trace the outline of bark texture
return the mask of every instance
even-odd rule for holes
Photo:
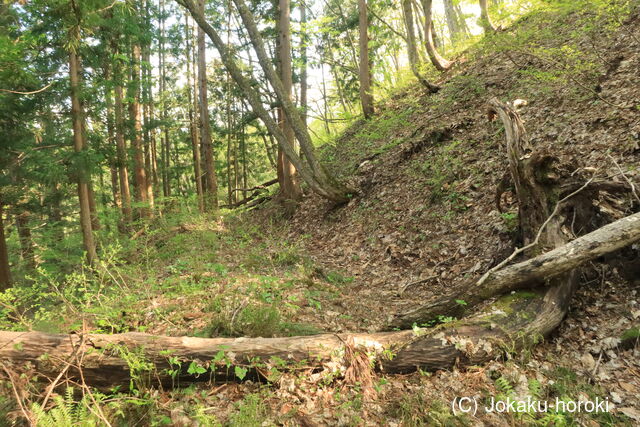
[[[3,212],[3,205],[0,200],[0,291],[3,291],[7,289],[11,286],[12,282],[9,263],[8,256],[8,252],[6,242],[4,223]]]
[[[607,225],[537,257],[491,272],[475,283],[469,285],[464,291],[450,295],[414,310],[403,314],[396,319],[393,325],[399,327],[406,327],[426,319],[433,319],[440,315],[460,314],[463,310],[471,307],[494,296],[520,289],[547,285],[551,283],[548,279],[564,274],[591,260],[620,249],[640,240],[640,213],[636,213]],[[455,301],[465,300],[466,306],[462,306]]]
[[[148,218],[150,215],[147,181],[144,159],[142,132],[142,118],[140,102],[140,69],[141,49],[138,43],[132,44],[131,65],[131,76],[130,97],[129,110],[130,118],[133,123],[131,131],[131,145],[133,153],[134,167],[134,184],[136,201],[142,205],[138,211],[141,218]]]
[[[407,52],[410,67],[413,73],[419,81],[429,92],[434,93],[438,91],[439,87],[431,83],[422,76],[419,69],[419,61],[415,33],[413,8],[411,0],[401,0],[402,4],[403,15],[406,32]]]
[[[71,50],[69,53],[69,69],[71,96],[71,114],[73,130],[73,135],[74,151],[81,154],[86,148],[83,123],[84,119],[81,106],[79,93],[80,89],[79,64],[79,59],[75,51]],[[77,171],[78,194],[80,209],[80,222],[84,249],[87,255],[87,260],[90,265],[94,264],[97,259],[96,248],[92,231],[91,211],[90,207],[89,180],[83,170]]]
[[[372,79],[369,54],[368,15],[367,0],[358,0],[359,22],[359,74],[360,86],[359,90],[361,103],[364,117],[368,119],[374,114],[374,102],[372,93],[371,82]]]
[[[488,9],[488,0],[479,0],[480,10],[481,10],[480,23],[486,33],[494,32],[497,28],[493,23],[490,16]]]
[[[207,82],[205,36],[204,31],[198,27],[197,43],[198,41],[198,74],[199,86],[198,90],[199,100],[199,111],[201,146],[203,149],[203,154],[205,166],[205,178],[204,199],[206,209],[213,210],[218,209],[217,186],[217,182],[215,166],[215,158],[211,136],[211,131],[209,114]],[[205,0],[199,0],[199,5],[200,11],[204,16],[205,4]]]
[[[291,102],[293,83],[291,50],[290,11],[290,0],[279,0],[278,8],[279,14],[277,23],[278,27],[278,68],[284,91],[284,96]],[[298,200],[302,198],[302,193],[298,179],[297,172],[294,165],[280,148],[278,152],[278,165],[277,169],[280,186],[280,192],[279,196],[284,199],[293,200]],[[279,114],[280,126],[288,144],[292,146],[294,151],[296,151],[296,143],[294,130],[290,119],[286,115],[282,105],[279,109]],[[306,123],[302,124],[306,127]]]
[[[425,42],[426,50],[434,67],[440,71],[445,71],[451,67],[452,63],[440,55],[437,50],[434,41],[432,11],[432,0],[422,0],[422,4],[425,16],[424,20],[425,36]]]

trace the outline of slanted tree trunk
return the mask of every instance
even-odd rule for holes
[[[235,0],[244,24],[248,31],[261,66],[265,74],[293,127],[295,135],[299,142],[306,161],[302,162],[300,157],[289,143],[277,124],[265,109],[261,98],[251,82],[243,73],[238,65],[234,56],[224,43],[215,29],[208,23],[203,15],[196,6],[193,0],[175,0],[186,7],[199,25],[211,39],[220,54],[221,61],[233,79],[240,88],[254,112],[265,124],[268,130],[276,139],[279,146],[311,189],[321,196],[333,201],[343,203],[349,200],[349,196],[354,190],[349,189],[340,183],[326,171],[317,159],[310,136],[290,98],[286,96],[282,82],[274,70],[268,57],[260,34],[251,13],[242,0]]]
[[[488,9],[488,0],[479,0],[480,10],[481,10],[480,23],[485,33],[489,33],[495,31],[496,27],[491,20],[490,15]]]
[[[368,42],[369,44],[368,28],[369,24],[368,19],[368,9],[366,0],[358,0],[359,22],[359,74],[360,86],[359,90],[361,103],[364,117],[368,119],[374,114],[374,102],[372,92],[371,83],[372,77],[371,73]]]
[[[292,73],[291,46],[290,15],[290,0],[279,0],[278,7],[279,13],[277,22],[278,30],[278,40],[277,47],[279,76],[282,82],[284,93],[290,102],[293,88]],[[298,179],[296,169],[281,148],[278,152],[278,177],[280,185],[280,190],[279,197],[286,200],[300,200],[302,197],[302,193]],[[290,120],[285,113],[283,106],[280,106],[278,110],[279,123],[288,144],[296,151],[296,144],[294,131]]]
[[[441,315],[459,315],[470,308],[494,296],[526,288],[550,285],[548,279],[565,274],[587,262],[630,245],[640,240],[640,212],[607,225],[550,251],[525,261],[489,272],[480,279],[459,292],[451,294],[399,316],[393,324],[397,327],[406,327],[426,319],[434,319]],[[464,307],[456,301],[465,301]]]
[[[431,83],[421,75],[419,70],[418,57],[415,34],[413,10],[411,0],[401,0],[402,5],[403,15],[406,33],[407,49],[408,56],[410,67],[413,73],[422,85],[426,87],[432,94],[439,90],[439,87]]]
[[[537,307],[528,329],[542,323],[552,328],[554,322],[559,322],[564,314],[575,286],[575,268],[585,262],[628,245],[640,239],[640,214],[632,215],[579,238],[568,244],[570,237],[562,231],[566,216],[556,204],[559,199],[565,201],[577,193],[571,193],[562,198],[563,185],[558,178],[560,174],[553,166],[557,159],[543,153],[536,152],[527,142],[524,128],[518,115],[513,108],[494,99],[490,104],[492,111],[500,117],[504,124],[507,139],[509,166],[519,204],[519,217],[524,243],[533,245],[538,237],[535,249],[544,248],[552,250],[529,260],[494,271],[490,271],[477,282],[456,293],[444,297],[410,312],[399,315],[391,324],[395,327],[402,327],[435,319],[439,315],[463,312],[459,301],[465,300],[465,307],[472,306],[493,296],[528,287],[548,286],[543,298],[536,297],[525,303],[529,307]],[[549,318],[542,317],[550,314],[554,315]],[[529,250],[529,255],[537,253]],[[587,188],[588,181],[583,188]]]
[[[202,29],[198,27],[198,67],[199,89],[198,88],[199,100],[200,136],[203,149],[203,155],[205,162],[206,185],[204,189],[205,201],[205,205],[208,210],[215,210],[218,208],[217,189],[217,182],[215,166],[215,159],[211,135],[208,101],[206,62],[206,56],[205,35]],[[205,0],[199,0],[200,13],[204,15],[205,5]]]
[[[200,213],[205,211],[203,187],[201,176],[202,175],[200,150],[199,141],[199,135],[197,123],[197,94],[192,94],[193,88],[191,83],[195,70],[192,71],[193,62],[191,56],[192,49],[191,44],[191,38],[189,22],[187,13],[185,13],[185,31],[186,47],[187,69],[187,78],[188,112],[193,161],[194,167],[194,172],[196,191],[198,202],[198,206]]]
[[[3,213],[3,205],[0,200],[0,291],[3,291],[11,287],[12,281],[11,277],[9,261],[8,256],[8,251],[6,242]]]
[[[69,53],[69,69],[71,96],[71,103],[72,105],[71,112],[73,131],[74,152],[81,153],[87,148],[84,139],[83,124],[84,118],[81,106],[79,93],[80,89],[79,64],[79,60],[75,51],[72,48]],[[91,213],[89,200],[90,196],[88,183],[89,179],[84,170],[77,171],[78,194],[80,209],[80,222],[84,248],[87,255],[87,260],[90,265],[93,265],[97,259],[96,248],[92,231]]]
[[[451,67],[452,63],[441,56],[438,52],[434,44],[433,31],[432,8],[432,0],[422,0],[425,17],[424,21],[425,33],[425,40],[426,50],[433,65],[440,71],[445,71]]]

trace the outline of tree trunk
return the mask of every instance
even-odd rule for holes
[[[211,138],[210,120],[209,116],[206,65],[206,54],[205,35],[202,29],[198,27],[198,68],[199,88],[198,92],[199,98],[200,135],[203,149],[203,155],[205,162],[206,185],[204,189],[205,201],[205,205],[208,210],[215,210],[218,208],[217,189],[217,180],[216,176],[214,151]],[[199,12],[204,15],[205,5],[205,0],[199,0]]]
[[[79,61],[76,52],[72,49],[69,53],[69,70],[72,108],[71,113],[73,128],[74,151],[81,154],[86,148],[86,143],[84,142],[83,123],[84,119],[81,107],[79,95],[80,88]],[[91,215],[89,199],[89,191],[88,178],[84,170],[77,171],[78,194],[80,209],[80,222],[84,248],[87,255],[87,260],[90,265],[93,265],[97,259],[96,249],[92,231]]]
[[[123,81],[122,66],[120,59],[115,59],[115,71],[114,76],[115,80],[114,93],[115,141],[116,139],[116,156],[119,180],[122,202],[122,209],[123,221],[126,225],[132,221],[131,197],[130,193],[128,169],[127,164],[127,153],[125,141],[125,130],[122,79]],[[112,40],[111,44],[114,58],[118,55],[119,51],[116,40]]]
[[[290,19],[290,0],[279,0],[278,8],[279,14],[277,23],[278,29],[278,41],[277,45],[279,76],[282,83],[285,95],[290,102],[293,88],[292,75],[291,44]],[[280,190],[279,197],[286,200],[300,200],[302,197],[302,192],[298,181],[296,169],[281,149],[278,154],[278,176],[280,184]],[[283,107],[279,107],[279,114],[280,126],[288,144],[296,151],[296,144],[294,131],[290,119],[288,119]]]
[[[262,138],[267,156],[268,159],[270,164],[273,168],[276,168],[276,162],[271,148],[271,144],[270,141],[268,141],[267,137],[262,129],[258,128],[258,132],[260,137]]]
[[[241,116],[240,139],[240,147],[242,159],[242,187],[246,189],[248,185],[247,182],[248,178],[247,157],[246,136],[246,132],[244,112],[241,105]],[[246,190],[243,190],[243,198],[246,198],[247,194]]]
[[[134,182],[136,201],[142,205],[139,210],[139,216],[142,218],[148,218],[150,214],[148,203],[149,203],[144,158],[142,136],[142,121],[140,103],[140,65],[141,49],[137,41],[132,45],[131,62],[131,72],[129,113],[133,126],[131,130],[131,143],[134,159]]]
[[[433,38],[432,2],[432,0],[422,0],[425,17],[425,39],[426,49],[430,59],[435,68],[441,71],[445,71],[451,67],[452,63],[441,56],[436,49]]]
[[[489,33],[495,31],[496,27],[491,20],[490,15],[488,9],[488,4],[487,0],[479,0],[479,3],[481,12],[480,23],[485,33]]]
[[[186,47],[187,67],[188,107],[188,112],[194,171],[196,191],[198,202],[198,207],[200,212],[205,212],[203,189],[201,175],[201,163],[199,141],[199,135],[197,123],[197,95],[192,93],[193,88],[191,82],[195,70],[191,71],[193,63],[191,57],[192,48],[191,45],[191,35],[189,29],[188,13],[185,13],[185,31]]]
[[[3,291],[11,287],[12,281],[11,277],[9,261],[8,256],[8,251],[6,243],[3,214],[3,205],[0,200],[0,291]]]
[[[359,20],[359,74],[360,86],[359,90],[361,103],[364,116],[368,120],[374,113],[374,102],[372,93],[371,82],[372,78],[371,74],[369,52],[368,41],[369,43],[368,28],[368,9],[366,0],[358,0]]]
[[[451,42],[452,44],[461,39],[467,38],[469,34],[466,22],[462,22],[464,18],[460,13],[459,9],[453,4],[453,0],[444,0],[445,17],[449,31]]]
[[[171,194],[171,184],[170,180],[171,176],[170,165],[170,143],[167,122],[168,117],[167,113],[166,92],[166,75],[165,52],[165,0],[160,0],[160,13],[159,24],[160,30],[158,60],[159,64],[160,82],[159,95],[161,100],[160,104],[162,121],[162,126],[160,134],[161,138],[162,179],[163,185],[163,196],[168,198]]]
[[[339,203],[344,203],[350,199],[349,195],[352,191],[334,179],[318,161],[308,131],[303,125],[299,114],[290,100],[285,95],[284,88],[281,81],[276,74],[266,53],[263,42],[252,15],[242,0],[235,0],[237,6],[255,49],[261,66],[268,80],[274,88],[279,102],[283,105],[284,112],[292,122],[295,134],[299,141],[306,160],[304,164],[288,142],[286,137],[264,107],[260,96],[249,79],[244,76],[233,55],[226,46],[214,28],[208,24],[204,16],[196,6],[192,0],[176,0],[188,9],[198,24],[210,38],[218,50],[223,64],[233,79],[237,83],[254,112],[265,124],[270,133],[274,135],[280,147],[312,190],[321,196]]]
[[[30,271],[34,271],[36,268],[36,264],[34,246],[31,231],[29,227],[29,221],[30,213],[26,210],[15,215],[17,228],[21,247],[21,258]]]
[[[417,49],[416,44],[414,25],[413,9],[412,8],[411,0],[401,0],[402,5],[404,22],[407,35],[407,50],[410,67],[413,73],[422,85],[426,87],[432,94],[439,90],[439,87],[431,83],[422,76],[419,70]]]
[[[300,54],[301,61],[300,76],[300,105],[303,124],[307,126],[308,118],[307,120],[308,110],[308,76],[307,70],[308,66],[307,49],[307,44],[308,40],[307,33],[307,6],[305,2],[300,2],[301,37]]]
[[[92,183],[89,176],[88,183],[88,190],[89,204],[91,223],[92,230],[96,231],[100,229],[100,224],[95,194]],[[86,145],[87,143],[86,134],[84,130],[83,132],[84,135],[83,140],[85,145],[85,149],[87,149]],[[82,107],[80,111],[85,111]]]
[[[151,38],[142,46],[142,57],[144,64],[142,68],[143,108],[144,134],[144,153],[145,175],[146,189],[151,215],[154,211],[155,199],[154,193],[153,170],[154,163],[153,158],[153,148],[155,137],[150,129],[153,118],[152,74],[151,57]],[[147,31],[151,31],[151,20],[149,8],[149,0],[144,0],[144,23]]]
[[[113,79],[111,68],[110,58],[106,58],[103,68],[105,82],[107,82],[105,93],[106,116],[107,122],[107,138],[108,144],[113,148],[116,144],[114,118],[113,91],[110,86]],[[111,181],[111,185],[114,205],[119,211],[122,207],[122,200],[120,194],[120,189],[118,179],[118,167],[117,154],[109,156],[109,165]]]

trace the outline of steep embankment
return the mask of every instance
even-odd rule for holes
[[[441,79],[442,91],[432,96],[416,86],[407,87],[381,106],[374,120],[357,123],[322,152],[333,170],[361,191],[347,206],[336,208],[313,195],[306,198],[291,220],[291,237],[299,238],[318,262],[332,269],[342,269],[355,278],[347,293],[330,309],[344,320],[329,322],[339,329],[378,329],[394,315],[467,283],[507,256],[519,242],[514,241],[517,210],[507,192],[502,200],[503,214],[496,207],[496,188],[508,167],[501,125],[486,118],[486,102],[492,95],[504,100],[525,99],[529,104],[521,111],[531,142],[579,168],[591,168],[597,176],[624,181],[616,161],[631,180],[639,181],[640,137],[640,19],[637,11],[623,22],[616,17],[561,11],[532,14],[506,31],[489,37],[465,54],[456,67]],[[631,201],[604,196],[598,201],[602,217],[588,220],[592,229],[637,208]],[[638,278],[638,251],[626,251],[629,262],[619,268],[604,267],[602,279],[629,285],[628,279]],[[597,279],[592,268],[584,271],[584,283]]]

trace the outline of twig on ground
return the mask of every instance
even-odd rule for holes
[[[29,423],[30,425],[34,425],[33,418],[26,409],[23,404],[22,399],[19,394],[14,381],[13,376],[4,364],[4,363],[0,362],[0,365],[8,377],[10,381],[14,395],[22,413]]]
[[[620,172],[620,173],[630,186],[633,194],[636,200],[640,203],[640,197],[639,197],[634,184],[627,176],[620,166],[613,157],[609,154],[606,155],[612,160],[612,161],[616,166]]]
[[[85,338],[84,335],[81,335],[79,344],[75,348],[71,356],[71,360],[66,362],[65,366],[58,375],[49,385],[46,389],[46,394],[42,402],[41,407],[45,408],[51,395],[61,378],[65,375],[68,370],[72,365],[71,361],[77,354],[80,348],[83,346]]]

